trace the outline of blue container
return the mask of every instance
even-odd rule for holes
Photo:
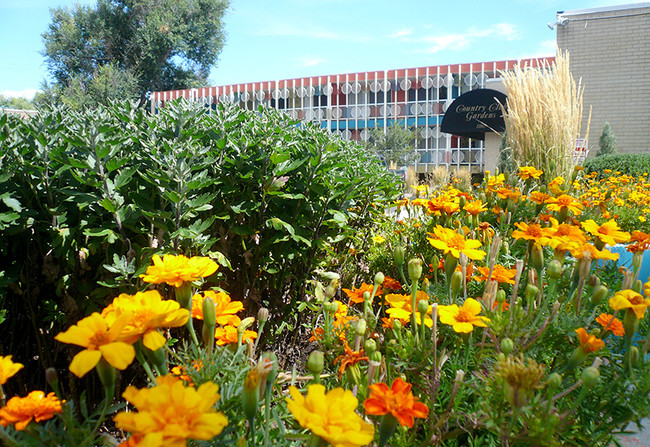
[[[625,267],[633,271],[632,263],[633,253],[626,250],[626,245],[618,244],[611,247],[609,246],[605,247],[613,253],[619,253],[619,258],[616,264],[620,267]],[[643,258],[638,278],[644,283],[650,279],[650,256],[647,250],[643,255]]]

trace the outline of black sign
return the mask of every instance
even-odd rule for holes
[[[483,140],[486,132],[503,132],[506,128],[501,105],[506,106],[506,95],[498,91],[490,89],[476,89],[463,94],[454,100],[448,108],[443,118],[441,126],[441,132]]]

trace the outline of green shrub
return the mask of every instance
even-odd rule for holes
[[[214,280],[236,299],[243,299],[251,313],[263,304],[279,315],[289,315],[314,269],[345,248],[347,238],[365,230],[371,203],[385,200],[397,192],[395,180],[374,157],[355,144],[340,139],[314,125],[304,126],[273,110],[245,111],[235,107],[220,107],[211,114],[200,106],[174,102],[153,116],[125,102],[88,113],[59,109],[43,111],[30,120],[0,114],[0,265],[0,309],[7,309],[7,321],[0,326],[4,348],[25,364],[35,384],[42,382],[42,370],[53,365],[67,365],[68,349],[52,341],[52,335],[101,307],[121,292],[133,293],[144,288],[138,276],[150,263],[151,254],[172,252],[214,257],[222,266]]]
[[[650,154],[609,154],[589,159],[583,164],[586,172],[598,172],[601,176],[609,176],[609,174],[604,172],[606,169],[623,174],[630,175],[639,175],[645,173],[650,173]]]

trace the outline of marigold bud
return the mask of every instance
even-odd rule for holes
[[[403,266],[405,258],[405,253],[404,248],[400,246],[396,246],[393,251],[393,255],[395,263],[399,266]]]
[[[316,350],[311,352],[308,358],[307,364],[307,368],[309,372],[316,376],[320,375],[324,369],[324,355],[322,351]]]
[[[255,319],[254,317],[248,317],[243,319],[240,323],[237,328],[237,332],[240,333],[244,333],[245,330],[254,323]]]
[[[371,293],[367,291],[363,293],[363,296],[364,302],[369,302],[371,297]]]
[[[409,277],[412,282],[418,281],[422,274],[422,261],[418,258],[412,258],[408,263],[408,271]]]
[[[601,281],[599,277],[595,274],[591,274],[589,278],[589,285],[594,288],[599,286],[601,285]]]
[[[250,424],[252,425],[257,412],[259,401],[259,395],[260,377],[257,369],[253,367],[247,374],[244,381],[242,399],[244,412]]]
[[[554,260],[549,263],[549,264],[546,271],[549,278],[555,280],[559,279],[561,277],[562,273],[562,265],[559,260]]]
[[[466,197],[464,196],[460,196],[459,201],[459,205],[460,209],[463,209],[465,206],[467,202]]]
[[[537,296],[538,292],[539,294],[539,289],[535,285],[528,283],[525,289],[525,296],[526,302],[530,304],[534,301]]]
[[[375,274],[374,279],[374,285],[379,286],[381,286],[383,283],[385,279],[385,275],[381,272],[379,272]]]
[[[366,333],[367,325],[366,320],[362,318],[357,321],[355,329],[356,335],[361,336],[362,336]]]
[[[632,346],[629,353],[631,366],[634,366],[637,362],[639,358],[639,348],[636,346]]]
[[[364,346],[364,351],[369,355],[373,353],[377,350],[377,344],[375,340],[370,338],[365,341]]]
[[[429,308],[429,304],[427,300],[421,299],[423,300],[419,300],[417,304],[417,311],[421,314],[425,314],[428,312]]]
[[[609,291],[609,289],[604,285],[600,285],[594,289],[591,296],[591,300],[594,305],[599,303],[608,295]]]
[[[216,307],[214,301],[211,297],[207,296],[203,299],[202,303],[203,321],[206,325],[214,327],[216,324]],[[211,337],[215,336],[213,333]]]
[[[557,389],[562,383],[562,378],[560,374],[556,373],[552,373],[552,374],[548,376],[547,383],[549,387],[553,389]]]
[[[260,378],[266,380],[266,387],[271,386],[275,380],[278,374],[278,360],[275,352],[268,351],[263,353],[258,364],[258,373],[260,374]]]
[[[462,282],[462,272],[458,271],[456,271],[452,274],[450,284],[451,290],[454,296],[456,296],[459,292],[461,288]]]
[[[507,355],[511,354],[514,348],[514,344],[512,339],[508,338],[504,338],[501,342],[501,349],[504,354]]]
[[[531,258],[532,264],[535,269],[539,271],[543,268],[544,262],[544,256],[542,247],[538,244],[534,244],[532,250],[531,254]]]
[[[337,278],[333,278],[335,279],[332,279],[329,285],[325,288],[324,292],[325,296],[329,299],[333,298],[336,294],[338,290],[340,283],[339,279]]]
[[[591,366],[584,369],[582,374],[582,378],[584,386],[588,388],[591,388],[597,384],[600,378],[599,369],[595,367]]]
[[[261,307],[258,311],[257,318],[260,325],[265,323],[268,319],[269,317],[269,311],[266,307]]]
[[[506,293],[503,289],[499,289],[496,294],[496,301],[499,303],[504,303],[507,297]]]

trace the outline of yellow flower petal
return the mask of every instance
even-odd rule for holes
[[[95,367],[100,360],[102,356],[101,352],[98,350],[91,350],[87,349],[82,351],[75,355],[72,361],[69,366],[69,370],[78,377],[80,378],[87,374],[91,369]]]
[[[109,364],[118,369],[123,370],[132,363],[135,356],[135,350],[133,346],[124,342],[114,342],[98,347],[103,357]]]
[[[143,339],[143,344],[148,348],[153,351],[154,351],[162,347],[166,342],[165,337],[156,330],[150,330],[144,334]]]

